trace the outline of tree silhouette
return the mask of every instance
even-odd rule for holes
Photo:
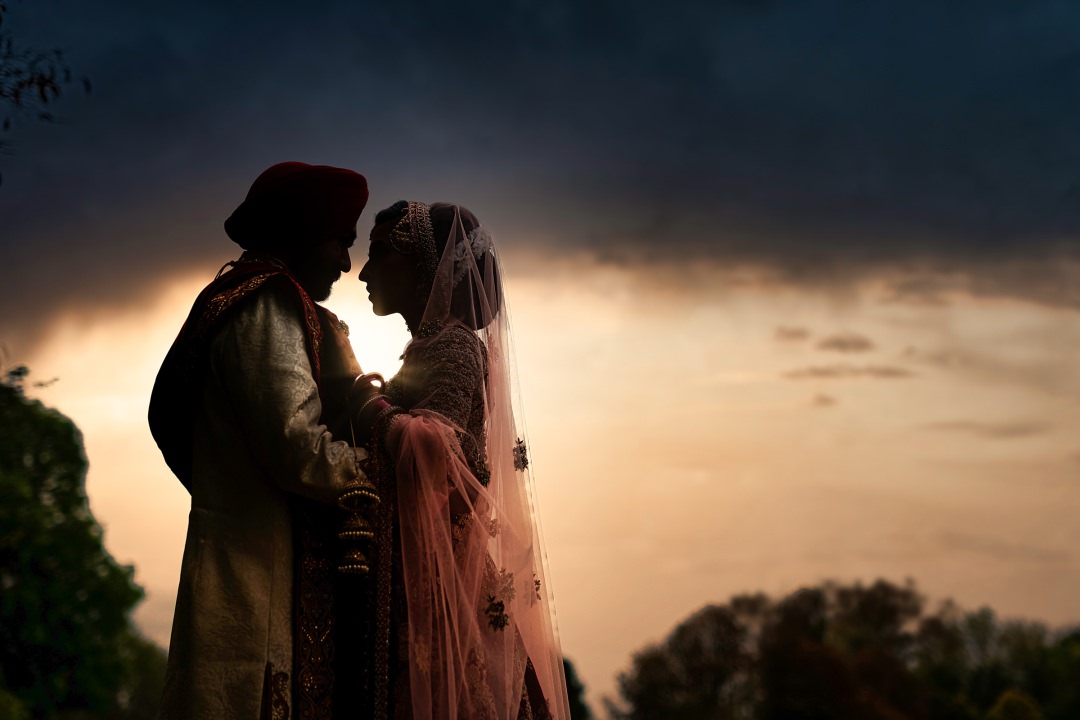
[[[25,47],[16,41],[5,21],[8,9],[5,0],[0,0],[0,152],[9,150],[10,144],[2,137],[11,130],[15,119],[20,117],[49,122],[56,120],[52,108],[66,87],[73,83],[74,77],[61,49],[56,48],[47,50]],[[89,79],[84,76],[78,79],[85,93],[89,93],[91,88]]]
[[[563,663],[564,673],[566,678],[569,702],[570,716],[572,720],[592,720],[593,715],[584,698],[584,686],[578,677],[572,664],[569,660],[564,658]]]
[[[625,706],[607,702],[609,713],[617,720],[629,720],[642,717],[694,720],[698,718],[719,718],[736,717],[735,713],[752,691],[747,685],[749,678],[748,669],[750,658],[745,649],[748,631],[729,607],[707,606],[678,626],[664,644],[648,647],[633,658],[633,670],[620,676],[618,682]]]
[[[633,657],[630,669],[618,677],[619,700],[604,701],[613,717],[620,720],[655,718],[786,720],[1061,720],[1080,718],[1080,632],[1054,634],[1038,623],[1000,620],[987,608],[965,613],[949,602],[926,614],[923,599],[910,581],[902,587],[880,580],[869,586],[828,583],[802,590],[776,603],[763,595],[736,596],[726,605],[709,605],[679,624],[663,642],[643,649]]]
[[[25,712],[38,719],[80,713],[80,717],[147,718],[145,693],[156,695],[160,691],[164,652],[138,635],[130,620],[130,612],[143,595],[133,580],[133,567],[118,565],[103,547],[101,527],[91,515],[85,491],[86,460],[80,433],[71,420],[24,395],[25,368],[15,368],[0,379],[0,692],[0,707],[7,703],[13,716]]]

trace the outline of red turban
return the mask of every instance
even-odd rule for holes
[[[271,166],[257,177],[243,202],[225,222],[225,230],[230,238],[246,249],[262,249],[286,247],[307,241],[343,236],[353,231],[368,199],[368,189],[365,177],[348,169],[297,162],[285,162]]]

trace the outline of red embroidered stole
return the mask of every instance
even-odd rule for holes
[[[292,287],[303,319],[309,358],[317,384],[320,379],[320,349],[322,338],[318,307],[290,274],[281,267],[262,262],[242,262],[218,277],[201,292],[167,355],[157,376],[151,398],[148,417],[150,428],[168,466],[190,492],[192,469],[193,424],[202,385],[210,342],[221,323],[267,282],[272,281]]]

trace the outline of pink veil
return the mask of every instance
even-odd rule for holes
[[[384,442],[396,466],[397,510],[401,542],[400,552],[408,618],[408,684],[413,720],[515,720],[523,704],[529,702],[535,718],[570,719],[558,632],[517,385],[509,323],[499,259],[490,234],[457,206],[432,206],[452,218],[445,247],[436,260],[432,288],[418,334],[406,349],[406,356],[464,327],[476,335],[477,361],[487,368],[484,388],[487,479],[471,465],[459,441],[460,431],[446,416],[428,408],[423,401],[392,421]],[[429,210],[416,202],[409,206],[426,214]]]

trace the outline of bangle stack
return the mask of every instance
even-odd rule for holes
[[[374,394],[364,402],[356,412],[356,417],[361,417],[370,404],[381,399],[386,402],[389,399],[386,395],[379,393]]]

